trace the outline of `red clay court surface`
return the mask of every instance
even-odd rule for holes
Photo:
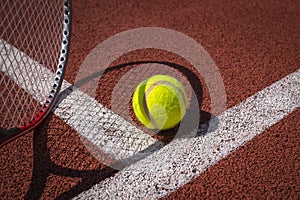
[[[296,1],[222,1],[198,1],[194,0],[180,1],[119,1],[73,0],[72,40],[69,61],[65,79],[70,83],[74,83],[79,68],[84,59],[93,48],[104,40],[120,32],[139,27],[161,27],[175,30],[191,37],[203,46],[215,62],[221,73],[225,86],[227,98],[227,108],[234,106],[300,68],[300,3]],[[41,128],[18,139],[2,148],[0,155],[1,162],[0,167],[1,172],[0,199],[69,199],[89,189],[95,184],[112,176],[119,171],[106,166],[95,159],[82,144],[77,132],[66,124],[59,118],[52,114]],[[227,156],[194,179],[165,198],[170,199],[300,199],[300,193],[300,136],[300,112],[299,108],[285,118]],[[185,66],[190,65],[178,56],[165,52],[157,51],[152,49],[133,52],[126,55],[117,60],[114,64],[140,61],[144,59],[170,62]],[[102,84],[106,84],[105,94],[109,94],[118,80],[126,71],[122,70],[105,73]],[[102,95],[100,86],[99,93],[99,101],[110,108],[109,96]],[[207,92],[204,87],[204,99],[201,109],[210,112],[209,100],[206,96]]]

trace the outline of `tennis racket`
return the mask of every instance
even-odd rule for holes
[[[71,12],[71,0],[26,0],[22,1],[16,0],[1,0],[0,3],[0,103],[0,146],[1,146],[27,133],[35,128],[42,123],[51,110],[57,98],[62,84],[67,62],[70,40]]]

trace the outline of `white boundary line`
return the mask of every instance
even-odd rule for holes
[[[298,70],[252,96],[235,106],[229,109],[213,120],[218,127],[215,131],[197,138],[185,139],[178,139],[173,141],[168,145],[153,154],[121,171],[114,176],[104,180],[73,199],[156,199],[165,196],[185,184],[193,178],[197,177],[201,173],[210,166],[214,164],[245,143],[261,133],[300,107],[300,68]]]

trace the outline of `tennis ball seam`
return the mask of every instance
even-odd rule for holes
[[[159,128],[155,120],[151,115],[148,108],[147,101],[148,96],[151,91],[157,86],[161,85],[165,85],[171,87],[177,91],[180,95],[180,96],[183,101],[185,109],[187,108],[187,100],[181,88],[178,87],[174,84],[168,81],[163,81],[157,81],[152,84],[147,90],[144,94],[143,101],[143,108],[146,114],[146,115],[154,127],[157,129]]]
[[[154,127],[154,128],[158,129],[158,127],[155,121],[151,115],[150,114],[147,104],[146,100],[147,101],[146,97],[147,98],[145,94],[144,93],[143,102],[143,108],[145,112],[146,116],[147,116],[151,123]]]

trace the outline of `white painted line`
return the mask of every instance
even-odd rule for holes
[[[300,69],[254,95],[237,105],[229,109],[213,120],[218,121],[218,128],[214,131],[198,138],[184,139],[178,139],[173,141],[168,145],[153,154],[121,171],[114,176],[106,179],[74,198],[75,199],[156,199],[165,196],[196,177],[210,166],[214,164],[251,139],[276,123],[295,110],[300,107]]]
[[[94,156],[96,157],[100,155],[99,160],[107,165],[113,165],[112,160],[123,160],[133,156],[137,158],[147,156],[151,151],[143,153],[139,153],[151,145],[160,145],[160,143],[131,124],[89,96],[72,87],[70,83],[64,80],[62,90],[65,90],[58,100],[59,104],[55,106],[54,114],[64,120],[68,125],[74,129],[84,137],[83,142],[86,144],[92,144]],[[32,94],[34,98],[40,102],[45,100],[40,98],[48,95],[42,94],[40,89],[29,86],[28,82],[34,82],[36,76],[35,72],[37,69],[44,78],[42,84],[45,87],[52,83],[54,75],[51,71],[30,58],[24,53],[9,44],[0,38],[0,55],[10,60],[14,64],[10,65],[10,68],[5,68],[3,64],[0,70],[8,75],[22,88]],[[125,165],[132,163],[129,159],[128,163],[122,163],[112,167],[121,168]],[[103,157],[103,153],[98,155],[99,151],[106,153],[108,155]],[[34,70],[30,67],[33,62],[34,64]],[[21,74],[25,74],[28,73],[25,77]],[[21,61],[26,59],[26,62]],[[96,145],[98,148],[94,148]]]

